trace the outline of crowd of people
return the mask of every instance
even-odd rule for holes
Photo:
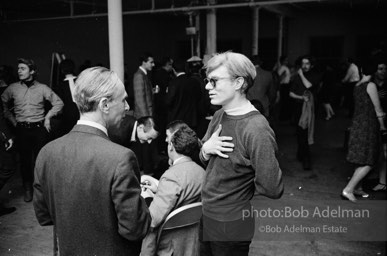
[[[18,81],[11,83],[6,75],[4,67],[0,68],[1,96],[0,133],[1,137],[0,190],[15,172],[18,160],[23,184],[25,202],[32,202],[40,225],[53,225],[55,250],[62,255],[73,254],[132,255],[162,255],[174,252],[178,255],[248,255],[249,247],[254,235],[254,219],[242,219],[242,211],[251,207],[250,201],[256,194],[275,199],[283,194],[282,174],[277,157],[277,145],[273,128],[279,123],[286,122],[296,127],[297,157],[305,171],[313,168],[310,147],[314,142],[315,118],[322,113],[328,122],[340,107],[345,108],[352,121],[349,131],[347,161],[356,165],[355,172],[342,192],[342,198],[355,202],[357,196],[368,197],[360,182],[386,155],[386,60],[379,57],[365,60],[358,66],[349,57],[342,69],[329,63],[322,70],[311,55],[300,56],[292,67],[287,56],[282,56],[271,71],[263,70],[263,62],[259,56],[247,57],[240,53],[227,52],[215,54],[205,63],[197,56],[184,61],[165,57],[158,63],[149,52],[140,56],[137,70],[129,81],[121,81],[115,72],[101,66],[87,67],[76,77],[74,61],[66,59],[60,63],[61,77],[57,85],[49,86],[37,81],[37,67],[32,59],[18,59]],[[201,202],[203,214],[199,225],[172,234],[156,243],[157,230],[170,212],[193,202]],[[386,190],[386,166],[380,168],[379,182],[374,191]],[[0,204],[0,215],[9,214],[17,209]],[[151,202],[144,198],[144,190],[152,195]]]

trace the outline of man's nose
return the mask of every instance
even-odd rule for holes
[[[130,107],[129,105],[125,100],[125,111],[129,111]]]

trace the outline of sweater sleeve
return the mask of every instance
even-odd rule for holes
[[[276,156],[277,146],[274,133],[267,123],[267,122],[255,122],[254,127],[246,129],[248,133],[247,140],[247,151],[250,156],[252,166],[255,171],[255,188],[256,194],[263,195],[272,198],[279,198],[283,192],[282,173]]]

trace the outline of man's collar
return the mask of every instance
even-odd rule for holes
[[[136,120],[133,127],[133,129],[131,137],[131,142],[135,142],[136,140],[137,125],[138,123]]]
[[[91,126],[98,129],[102,131],[108,136],[107,129],[102,125],[96,122],[88,120],[78,120],[77,123],[79,125],[86,125]]]
[[[174,160],[172,165],[176,165],[178,163],[183,161],[184,160],[191,160],[191,158],[187,156],[182,156]]]
[[[250,101],[246,101],[241,105],[232,109],[224,110],[226,113],[227,114],[233,116],[239,115],[243,115],[248,113],[252,111],[257,111],[257,109],[252,105]]]
[[[146,69],[145,69],[141,66],[139,66],[140,71],[141,69],[147,76],[147,72]]]
[[[71,74],[70,74],[66,75],[66,77],[64,79],[64,81],[67,81],[71,79],[73,80],[77,78],[77,77]]]
[[[28,81],[22,80],[20,80],[20,83],[23,85],[27,85],[25,86],[30,87],[34,85],[36,81],[37,80],[33,79]]]
[[[183,72],[180,72],[176,74],[176,77],[178,77],[187,73]]]

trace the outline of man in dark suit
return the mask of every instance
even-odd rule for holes
[[[6,121],[3,115],[3,110],[1,105],[0,107],[0,191],[4,186],[9,179],[11,178],[15,171],[16,166],[15,161],[14,153],[10,152],[12,147],[13,147],[14,141],[6,123]],[[17,209],[14,207],[5,207],[0,201],[0,216],[4,215],[9,214],[15,211]]]
[[[114,72],[102,67],[95,67],[84,70],[79,76],[75,85],[74,98],[81,115],[80,119],[70,133],[44,146],[38,156],[35,169],[34,198],[34,207],[37,219],[41,225],[53,225],[60,255],[139,255],[141,240],[148,232],[150,221],[149,211],[144,200],[140,195],[140,175],[136,158],[132,151],[115,143],[111,142],[107,134],[107,129],[119,125],[129,107],[126,101],[127,96],[123,84]]]
[[[185,73],[184,62],[177,61],[175,67],[177,75],[170,83],[168,90],[166,101],[168,109],[168,123],[177,120],[181,120],[185,122],[191,128],[196,131],[198,126],[199,110],[199,105],[201,101],[201,86],[200,82],[196,79],[190,76]]]
[[[258,100],[262,104],[264,112],[262,114],[268,119],[270,112],[269,110],[271,105],[275,102],[277,94],[277,90],[275,87],[272,74],[268,71],[262,69],[261,66],[263,62],[260,60],[258,56],[253,56],[253,62],[256,68],[256,72],[257,74],[253,86],[249,89],[247,93],[247,97],[250,101],[254,100]]]
[[[153,91],[151,81],[148,72],[152,71],[154,64],[155,66],[153,57],[149,54],[145,54],[140,57],[140,65],[138,71],[134,74],[133,81],[134,103],[134,114],[135,118],[139,118],[145,116],[153,116],[154,112],[153,105]]]
[[[152,141],[156,139],[159,133],[157,132],[154,120],[151,116],[146,116],[142,117],[137,120],[132,116],[127,114],[122,121],[120,127],[113,127],[108,130],[109,136],[113,142],[117,143],[130,149],[134,152],[137,158],[139,165],[141,171],[146,174],[152,174],[158,161],[157,156],[156,147],[151,147]]]
[[[168,90],[169,83],[175,76],[175,72],[173,68],[173,59],[170,57],[163,57],[160,63],[160,68],[156,69],[153,73],[153,79],[152,81],[154,86],[159,89],[158,93],[154,94],[154,100],[155,110],[154,117],[157,124],[160,130],[163,131],[165,130],[167,123],[167,108],[165,102],[166,95]],[[165,140],[166,137],[164,133],[161,133],[157,140],[157,145],[160,152],[167,150]]]
[[[60,124],[61,124],[60,130],[58,133],[58,137],[68,133],[74,126],[79,118],[79,112],[77,106],[73,100],[71,91],[70,87],[74,85],[76,77],[74,74],[75,66],[74,62],[70,59],[64,59],[60,64],[60,69],[64,77],[64,79],[59,82],[59,86],[56,88],[54,90],[62,100],[64,104],[63,110],[62,111],[62,115],[60,116],[61,120]]]

